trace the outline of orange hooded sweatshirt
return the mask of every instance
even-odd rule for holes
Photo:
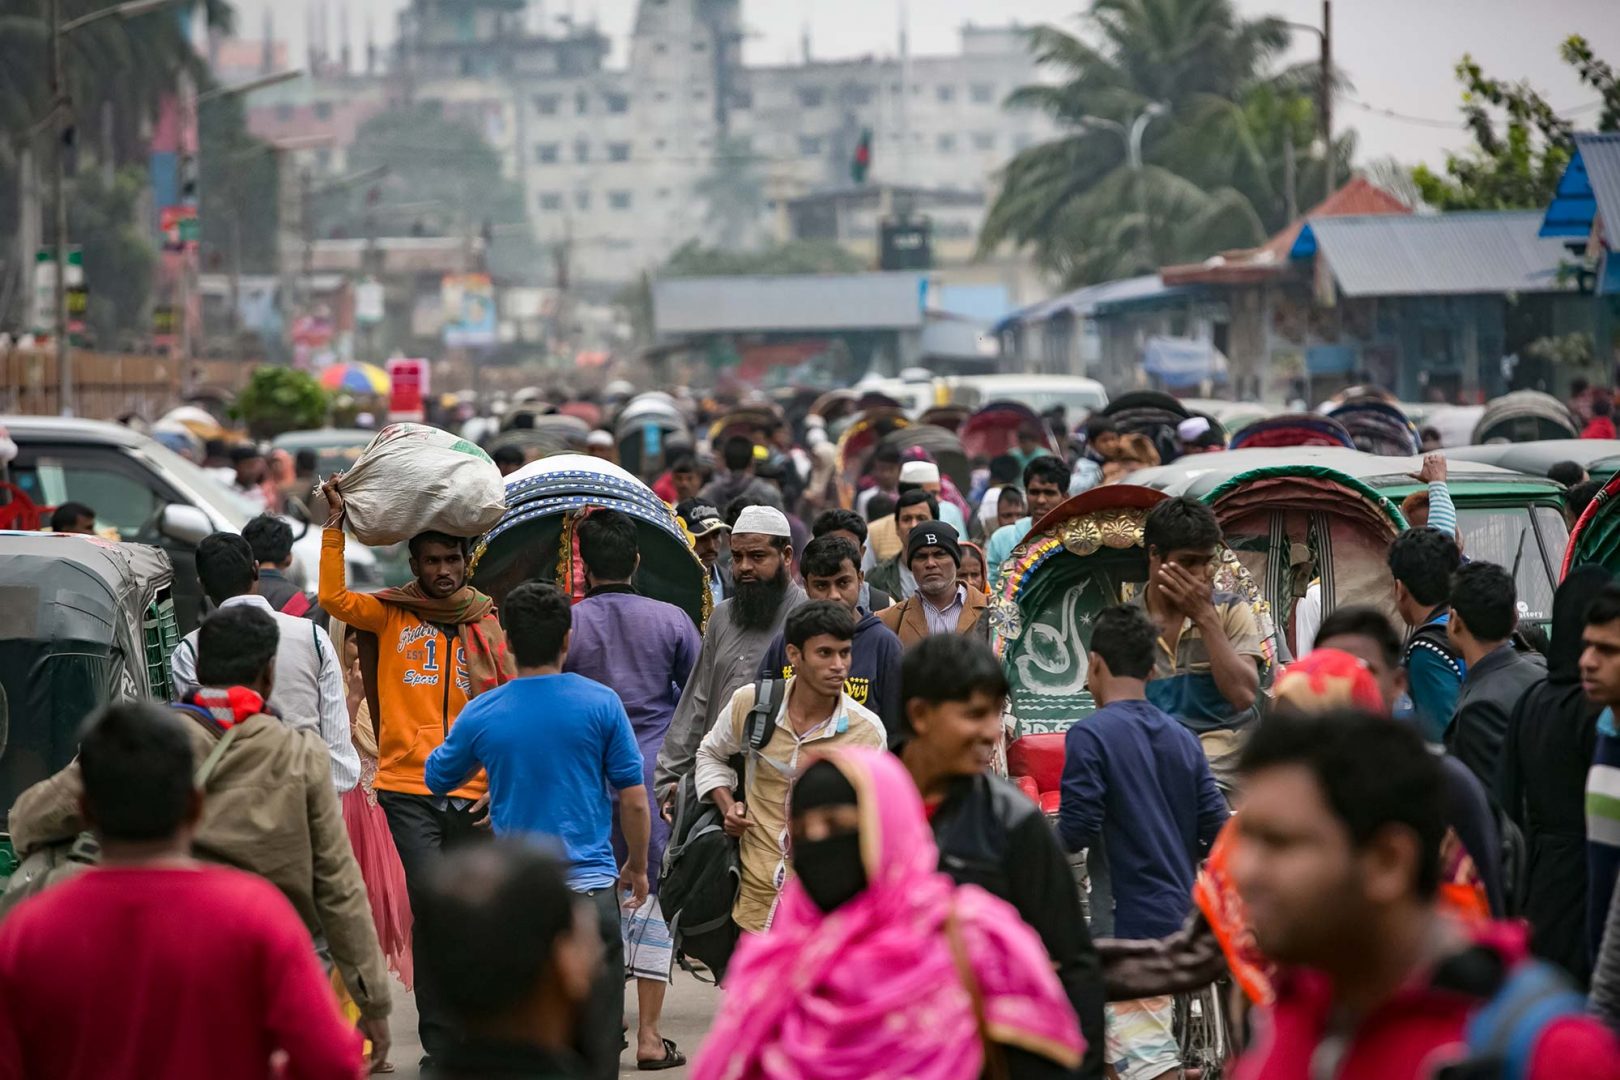
[[[366,594],[350,592],[346,586],[345,533],[329,528],[323,532],[318,599],[325,611],[355,628],[378,636],[377,688],[379,711],[378,770],[374,785],[379,790],[431,795],[423,777],[427,755],[441,744],[470,697],[471,683],[461,635],[447,635],[444,630],[402,607]],[[481,771],[452,795],[474,800],[487,793],[486,777]]]

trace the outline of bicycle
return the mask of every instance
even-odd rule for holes
[[[1234,1044],[1231,1021],[1224,1002],[1224,995],[1230,991],[1229,980],[1223,979],[1188,994],[1177,994],[1174,999],[1173,1029],[1180,1049],[1184,1077],[1190,1080],[1221,1080],[1234,1053]]]

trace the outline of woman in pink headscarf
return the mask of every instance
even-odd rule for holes
[[[713,1029],[694,1066],[693,1080],[977,1080],[981,1077],[1015,1080],[1072,1075],[1084,1047],[1077,1022],[1040,940],[1009,905],[974,886],[958,886],[937,870],[938,855],[918,793],[899,759],[879,751],[846,749],[808,767],[794,787],[791,824],[794,877],[785,887],[769,931],[742,941],[727,974],[726,995]]]

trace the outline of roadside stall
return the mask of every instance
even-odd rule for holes
[[[578,557],[575,526],[592,509],[609,508],[621,511],[635,521],[641,560],[634,583],[641,594],[673,604],[685,611],[701,629],[713,605],[704,572],[679,521],[651,489],[624,469],[600,459],[580,454],[560,454],[534,462],[507,479],[506,511],[497,524],[474,542],[470,562],[470,582],[500,603],[513,587],[530,580],[552,582],[578,600],[585,596],[583,569]]]

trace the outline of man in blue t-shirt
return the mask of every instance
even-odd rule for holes
[[[638,909],[648,896],[647,856],[651,817],[641,754],[626,711],[615,692],[583,676],[562,671],[572,632],[570,598],[550,584],[527,583],[510,591],[499,612],[517,668],[517,678],[470,701],[443,742],[426,760],[425,782],[436,795],[454,791],[482,766],[488,776],[491,821],[497,834],[531,834],[555,839],[569,862],[569,888],[595,900],[604,948],[604,972],[593,992],[587,1050],[597,1074],[616,1077],[623,1018],[623,950],[620,926],[620,891],[631,894],[623,906]],[[613,808],[610,788],[619,792],[621,824],[629,855],[622,869],[615,862],[611,839]]]
[[[1152,619],[1139,607],[1119,606],[1105,610],[1096,617],[1088,662],[1088,686],[1100,708],[1067,731],[1058,832],[1070,850],[1104,848],[1111,876],[1115,938],[1163,938],[1179,930],[1188,912],[1198,864],[1230,814],[1197,737],[1184,725],[1146,700],[1146,685],[1153,672],[1158,631]],[[1106,1059],[1121,1077],[1157,1077],[1181,1066],[1173,1026],[1173,998],[1166,996],[1110,1004]]]

